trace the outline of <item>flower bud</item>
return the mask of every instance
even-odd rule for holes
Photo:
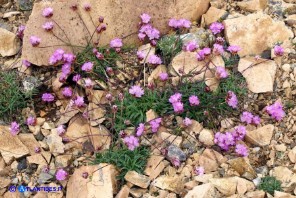
[[[99,22],[102,23],[104,22],[104,17],[102,16],[99,17]]]
[[[82,175],[83,178],[86,179],[87,179],[89,175],[88,172],[83,172]]]

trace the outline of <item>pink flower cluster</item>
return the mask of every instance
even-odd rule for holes
[[[122,46],[123,46],[122,39],[118,38],[116,38],[110,41],[110,47],[114,49],[118,52],[120,51]]]
[[[223,24],[218,22],[215,22],[211,24],[209,28],[214,35],[219,34],[223,29],[224,31],[224,25]]]
[[[30,67],[31,65],[31,63],[30,62],[26,60],[22,60],[22,64],[27,67]]]
[[[284,48],[279,45],[276,45],[274,48],[274,54],[277,56],[283,56],[284,52]]]
[[[30,126],[32,126],[36,125],[37,119],[35,117],[31,116],[29,116],[26,121],[26,124]]]
[[[160,80],[163,81],[167,81],[169,76],[168,73],[164,72],[161,72],[159,75]]]
[[[68,98],[72,97],[73,93],[72,88],[70,87],[64,87],[62,91],[63,96],[67,98]]]
[[[47,18],[49,18],[53,16],[53,8],[49,7],[48,7],[44,9],[43,8],[42,15],[43,16]]]
[[[136,132],[136,136],[138,136],[138,137],[142,135],[144,133],[145,129],[145,125],[142,123],[141,122],[137,128]]]
[[[61,169],[60,169],[56,172],[56,176],[55,174],[57,180],[60,181],[62,181],[66,179],[68,175],[68,174],[65,170]]]
[[[213,53],[217,55],[223,55],[224,51],[224,47],[221,45],[217,43],[216,42],[213,46]]]
[[[24,31],[26,27],[24,25],[20,25],[18,28],[16,35],[21,39],[22,39],[24,35]]]
[[[197,60],[200,61],[204,60],[206,57],[207,56],[211,54],[211,48],[203,48],[203,49],[199,51],[196,55]]]
[[[129,89],[129,93],[134,96],[138,98],[142,97],[143,94],[144,96],[144,91],[140,86],[136,85],[133,86]]]
[[[144,59],[146,55],[144,51],[137,51],[137,56],[139,60],[143,60]]]
[[[154,133],[156,133],[158,130],[162,121],[162,118],[158,118],[151,120],[149,123],[151,127],[151,131]]]
[[[233,54],[237,54],[240,50],[241,52],[241,47],[234,45],[232,45],[228,47],[227,50]]]
[[[51,31],[53,29],[54,25],[54,23],[52,22],[46,22],[46,23],[42,25],[42,28],[47,31]]]
[[[30,38],[30,42],[33,47],[37,47],[40,43],[41,42],[41,38],[40,38],[36,36],[31,36]]]
[[[55,98],[51,93],[44,93],[42,96],[42,101],[47,102],[53,102]]]
[[[144,13],[139,17],[141,17],[141,21],[138,36],[138,37],[142,42],[147,37],[150,41],[151,45],[155,46],[157,41],[160,37],[160,31],[155,28],[154,28],[150,22],[151,18],[149,14]]]
[[[130,136],[128,136],[123,139],[124,144],[125,143],[129,150],[133,151],[133,150],[139,146],[139,139],[136,137],[132,135]]]
[[[193,95],[192,94],[189,98],[190,107],[191,106],[198,106],[200,103],[199,98],[197,96]]]
[[[240,118],[241,122],[244,122],[248,124],[252,124],[256,125],[260,124],[260,120],[261,121],[260,117],[256,115],[255,117],[252,113],[248,112],[244,111],[246,112],[243,112]]]
[[[194,169],[194,173],[199,176],[200,176],[204,175],[205,171],[204,167],[200,166],[201,167],[195,167]]]
[[[229,106],[233,108],[237,108],[238,104],[238,100],[237,97],[234,92],[230,91],[228,91],[226,99],[226,101]]]
[[[174,110],[174,112],[178,113],[182,113],[184,110],[184,105],[181,101],[182,95],[181,93],[175,93],[174,95],[170,96],[169,101],[173,106]]]
[[[271,117],[277,121],[278,121],[282,120],[285,115],[285,112],[284,112],[282,104],[279,102],[275,102],[275,103],[266,107],[266,111]]]
[[[59,136],[61,136],[65,134],[66,130],[64,125],[59,125],[57,128],[57,132]]]
[[[188,28],[192,27],[191,26],[191,22],[189,20],[185,19],[178,19],[180,20],[176,19],[173,18],[169,20],[169,26],[175,29]]]
[[[196,41],[190,41],[186,43],[183,47],[183,49],[184,51],[193,52],[197,49],[198,49],[199,46],[198,45]]]
[[[190,119],[186,117],[185,118],[183,121],[183,124],[187,127],[191,125],[192,125],[192,123],[191,119]]]
[[[92,71],[93,67],[93,63],[91,62],[86,62],[81,66],[81,70],[87,72],[88,72]]]
[[[226,67],[217,66],[216,69],[216,73],[215,74],[218,79],[223,79],[228,77],[228,74],[225,68]]]
[[[150,57],[149,55],[148,63],[154,65],[158,65],[162,64],[161,58],[159,56],[155,55],[151,55]]]
[[[15,121],[13,122],[12,122],[9,129],[10,129],[10,133],[14,136],[16,136],[20,131],[20,125]]]
[[[245,145],[241,144],[237,144],[235,148],[235,152],[239,155],[244,157],[248,156],[249,153],[247,147]]]

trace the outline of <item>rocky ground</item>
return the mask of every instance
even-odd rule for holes
[[[8,198],[13,197],[97,197],[101,198],[112,197],[157,197],[161,198],[172,197],[200,198],[215,197],[243,197],[254,198],[275,197],[279,198],[296,197],[296,121],[296,108],[295,104],[296,88],[296,0],[254,0],[230,1],[216,0],[196,1],[192,0],[156,1],[135,4],[130,0],[117,0],[101,1],[99,6],[95,0],[89,1],[96,13],[77,15],[64,10],[72,5],[73,1],[34,2],[22,0],[0,0],[0,64],[2,72],[17,71],[24,91],[33,86],[40,92],[31,99],[27,106],[11,117],[17,120],[25,120],[30,114],[37,118],[35,126],[21,126],[21,132],[16,136],[11,136],[7,118],[0,118],[0,197]],[[178,75],[188,75],[192,69],[203,68],[203,63],[196,61],[196,53],[182,51],[174,56],[171,62],[160,65],[155,68],[148,66],[145,60],[139,61],[136,56],[137,46],[120,53],[121,59],[116,62],[116,67],[122,69],[110,81],[96,80],[93,89],[88,90],[81,82],[76,91],[87,99],[87,107],[83,109],[71,109],[68,102],[61,93],[63,85],[59,80],[60,67],[49,66],[48,59],[58,45],[63,44],[60,40],[47,34],[40,28],[45,20],[40,14],[45,6],[54,7],[54,18],[65,32],[59,32],[56,36],[72,35],[69,39],[70,43],[77,46],[86,45],[84,37],[87,33],[84,26],[94,31],[92,19],[97,18],[104,13],[108,26],[105,36],[101,38],[102,45],[108,44],[113,37],[131,34],[123,42],[128,45],[138,45],[145,52],[147,57],[159,52],[149,44],[141,45],[133,33],[137,31],[136,23],[140,20],[139,16],[144,10],[152,16],[153,23],[163,34],[172,33],[166,22],[173,17],[189,18],[194,24],[185,39],[198,41],[199,45],[208,46],[213,44],[215,37],[205,29],[214,22],[223,20],[225,40],[231,45],[238,45],[243,49],[238,53],[240,61],[232,65],[232,70],[242,74],[246,82],[247,93],[240,102],[240,111],[248,111],[260,116],[262,122],[256,126],[246,123],[247,133],[242,144],[248,147],[249,153],[248,157],[241,157],[230,151],[224,152],[214,142],[214,134],[218,131],[228,131],[240,124],[239,115],[235,117],[219,117],[217,128],[212,129],[195,120],[191,126],[178,133],[170,127],[174,121],[181,127],[184,118],[176,116],[175,121],[167,115],[156,135],[148,134],[146,139],[141,139],[141,145],[148,145],[150,154],[142,173],[134,171],[127,171],[122,180],[118,181],[119,167],[106,163],[92,164],[95,157],[94,153],[100,153],[110,148],[115,138],[107,122],[110,109],[104,107],[110,103],[106,97],[109,92],[114,96],[138,82],[142,85],[155,84],[161,87],[166,87],[157,80],[160,72],[169,72],[171,85],[179,81]],[[272,176],[281,182],[281,188],[272,195],[260,189],[259,184],[265,176]],[[57,192],[10,192],[10,186],[33,186],[63,187]],[[281,121],[275,121],[265,112],[265,107],[274,103],[278,101],[284,106],[285,116]],[[193,81],[201,81],[206,76],[209,89],[217,89],[217,79],[212,74],[204,73],[192,77]],[[43,46],[37,50],[31,46],[29,39],[31,35],[41,36]],[[45,92],[53,92],[57,99],[52,103],[48,104],[41,101],[41,95]],[[285,50],[284,56],[276,57],[272,48],[278,41]],[[215,56],[211,61],[210,67],[214,65],[226,66],[225,60],[220,56]],[[57,181],[55,172],[62,168],[68,173],[67,178]],[[152,109],[145,113],[147,123],[159,116]],[[20,25],[27,25],[23,39],[18,39],[17,30]],[[60,136],[57,132],[60,125],[66,125],[65,136]],[[126,124],[129,128],[124,131],[129,135],[137,126]],[[28,68],[22,64],[23,59],[29,60],[33,65]],[[199,174],[195,171],[196,167],[203,167],[205,174]],[[175,157],[181,164],[173,164]],[[68,45],[64,50],[72,50]],[[120,142],[116,147],[122,148]],[[258,54],[261,58],[253,58]]]

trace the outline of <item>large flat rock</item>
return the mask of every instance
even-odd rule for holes
[[[140,20],[139,16],[143,13],[149,13],[152,17],[153,25],[163,33],[167,33],[169,29],[168,22],[170,18],[185,18],[191,20],[198,20],[208,9],[210,0],[179,0],[175,1],[169,0],[163,0],[137,1],[137,3],[133,0],[91,0],[87,1],[92,6],[90,12],[85,12],[83,8],[85,1],[68,0],[70,1],[57,0],[52,2],[43,1],[35,3],[25,31],[22,58],[27,60],[37,65],[48,65],[48,60],[50,56],[58,46],[69,52],[72,47],[64,47],[65,44],[50,33],[43,32],[42,25],[49,20],[41,16],[42,10],[46,7],[52,7],[54,12],[52,19],[59,24],[60,28],[55,24],[53,33],[66,42],[69,42],[65,35],[67,35],[72,45],[79,46],[86,46],[87,40],[91,37],[85,27],[85,25],[91,34],[95,28],[94,24],[97,25],[99,16],[104,16],[107,29],[100,38],[100,44],[103,45],[109,44],[110,40],[116,37],[123,37],[133,33],[137,33]],[[38,50],[34,49],[30,44],[29,39],[32,34],[41,38],[41,42]],[[137,34],[133,34],[124,40],[124,44],[131,44],[138,43]],[[74,12],[69,7],[74,4],[78,4],[78,10]],[[92,39],[97,40],[98,36],[96,34]],[[81,50],[81,48],[74,48],[74,51]]]

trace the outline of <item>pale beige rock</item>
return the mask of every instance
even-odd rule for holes
[[[17,15],[21,14],[21,12],[17,11],[10,11],[12,12],[8,12],[4,13],[4,14],[2,18],[6,19],[14,16]]]
[[[235,177],[231,177],[227,178],[214,178],[209,180],[211,184],[213,184],[215,188],[223,194],[227,196],[231,196],[231,195],[235,194],[237,186],[237,181]]]
[[[63,154],[65,150],[65,146],[62,141],[62,137],[59,136],[56,129],[54,129],[50,132],[52,133],[48,136],[47,136],[45,140],[49,147],[51,153],[56,156],[56,155],[61,154]]]
[[[199,185],[195,187],[186,194],[185,198],[215,198],[217,196],[216,193],[214,186],[210,183],[207,184]]]
[[[148,84],[151,83],[157,84],[155,83],[160,82],[159,78],[159,74],[162,73],[167,73],[167,69],[165,65],[160,65],[158,66],[153,70],[148,78]]]
[[[128,196],[130,192],[130,188],[126,185],[124,185],[116,196],[115,198],[128,198]]]
[[[288,156],[291,162],[296,163],[296,146],[291,150],[289,151]]]
[[[285,26],[284,22],[280,21],[275,21],[268,15],[261,13],[254,14],[248,14],[250,15],[225,20],[223,23],[225,27],[225,36],[228,42],[232,45],[238,45],[243,49],[238,53],[240,56],[251,55],[251,54],[256,55],[261,54],[265,50],[269,49],[273,47],[274,43],[279,42],[283,42],[283,46],[289,46],[290,44],[289,38],[293,38],[293,32]]]
[[[221,18],[227,15],[227,12],[225,10],[214,8],[216,7],[210,7],[206,13],[202,17],[202,22],[207,26],[214,22],[218,21]]]
[[[70,178],[67,185],[67,189],[66,198],[74,198],[78,197],[93,198],[113,198],[113,194],[117,194],[117,185],[116,176],[118,173],[113,165],[103,164],[91,166],[83,166],[75,170],[73,174]],[[86,180],[81,176],[85,171],[90,175]]]
[[[73,109],[69,103],[65,108],[61,107],[60,111],[59,111],[57,116],[60,117],[60,118],[56,124],[56,126],[58,126],[66,123],[70,121],[69,120],[75,116],[79,111],[78,109],[74,108]]]
[[[247,131],[247,133],[245,137],[245,140],[250,143],[259,146],[266,146],[270,144],[271,139],[273,135],[274,130],[274,126],[270,124],[269,124],[252,131]]]
[[[198,134],[202,131],[203,127],[202,124],[201,124],[195,120],[191,120],[192,122],[192,124],[184,130],[187,131],[189,133]]]
[[[143,45],[138,48],[138,51],[144,52],[144,59],[139,62],[142,64],[146,63],[149,59],[151,55],[155,55],[155,47],[151,46],[151,44],[149,43],[144,45]]]
[[[199,141],[203,143],[208,146],[210,146],[214,145],[214,134],[212,130],[207,129],[203,129],[200,133],[199,137]]]
[[[0,137],[1,135],[0,142],[0,152],[3,158],[6,163],[10,163],[13,159],[14,158],[19,158],[26,155],[30,152],[28,148],[22,143],[18,137],[19,136],[12,136],[9,131],[9,127],[0,125]]]
[[[10,179],[4,177],[0,177],[0,189],[5,188],[10,184]]]
[[[180,146],[182,142],[183,141],[181,136],[177,136],[169,133],[163,132],[162,133],[161,131],[160,136],[162,140],[162,141],[167,142],[168,142],[177,146],[180,147]]]
[[[206,173],[214,171],[216,171],[219,165],[227,161],[228,160],[219,153],[211,149],[205,149],[202,154],[198,159],[199,165],[204,167]]]
[[[3,28],[0,28],[0,55],[4,57],[9,56],[15,55],[19,50],[20,48],[20,44],[19,40],[15,34]]]
[[[209,179],[213,178],[213,174],[202,174],[204,175],[199,175],[194,177],[194,180],[202,183],[208,183],[209,181]]]
[[[164,158],[163,156],[153,155],[151,156],[150,156],[147,162],[146,169],[145,167],[144,173],[149,176],[149,177],[151,180],[156,178],[164,168],[164,163],[162,162]]]
[[[277,198],[296,198],[296,196],[292,195],[289,193],[282,192],[278,191],[274,191],[274,197]]]
[[[262,190],[259,191],[258,189],[257,191],[251,192],[247,192],[246,195],[247,198],[264,198],[265,196],[265,192]]]
[[[140,174],[135,171],[128,171],[124,178],[125,178],[125,180],[133,184],[142,188],[147,188],[149,185],[151,180],[147,176]]]
[[[142,196],[147,190],[147,189],[133,188],[131,188],[130,191],[130,193],[133,197],[138,198],[142,197]]]
[[[295,27],[296,25],[296,14],[292,14],[294,15],[289,15],[285,20],[285,21],[288,25],[293,26]]]
[[[96,126],[102,123],[105,119],[106,110],[104,109],[100,106],[96,105],[96,104],[91,102],[90,104],[89,102],[88,109],[85,110],[89,113],[88,114],[90,119],[90,122],[91,126]]]
[[[19,136],[18,136],[21,141],[25,146],[29,149],[30,155],[34,155],[36,154],[35,152],[35,148],[37,147],[41,147],[37,140],[35,138],[33,134],[19,134]]]
[[[250,164],[250,163],[247,162],[245,158],[239,157],[234,159],[228,160],[228,162],[233,169],[240,174],[240,176],[244,177],[250,180],[251,180],[255,179],[257,175],[255,171]]]
[[[43,166],[48,164],[47,162],[42,155],[43,154],[34,154],[36,155],[29,156],[26,158],[29,164],[37,164]]]
[[[258,11],[263,10],[267,7],[267,0],[246,0],[248,1],[237,2],[237,6],[239,6],[242,10],[250,12],[254,12]]]
[[[273,168],[273,176],[275,177],[283,183],[287,183],[291,181],[293,174],[293,172],[289,169],[286,167],[280,166]]]
[[[146,112],[146,122],[148,122],[152,120],[157,118],[158,116],[156,112],[154,110],[150,109],[150,110]]]
[[[227,118],[222,120],[221,121],[220,123],[222,128],[227,129],[232,128],[234,123],[233,124],[233,119],[231,118]]]
[[[278,151],[283,152],[285,152],[287,148],[285,145],[286,144],[278,144],[280,145],[275,145],[275,149]]]
[[[248,58],[241,58],[238,66],[238,70],[246,79],[248,86],[249,90],[255,93],[271,92],[273,91],[273,87],[277,66],[277,64],[273,61],[271,60],[261,59],[257,61],[252,57]]]
[[[57,167],[65,167],[69,166],[72,160],[72,155],[70,154],[65,154],[67,155],[62,155],[56,156],[55,161],[56,168]]]
[[[245,179],[239,177],[235,177],[235,178],[237,182],[237,192],[239,195],[243,195],[247,192],[253,191],[255,189],[255,185],[251,182]]]
[[[186,18],[190,20],[198,20],[208,8],[210,0],[183,0],[172,2],[167,0],[163,1],[154,0],[148,1],[140,1],[135,4],[133,0],[118,0],[114,1],[104,0],[99,2],[95,0],[87,1],[92,5],[92,9],[89,14],[83,10],[83,4],[85,1],[77,1],[73,0],[65,1],[60,0],[51,2],[42,2],[35,3],[31,15],[27,24],[24,39],[23,58],[37,65],[48,65],[48,59],[56,47],[40,48],[34,50],[29,41],[29,36],[34,35],[41,37],[40,47],[50,46],[64,44],[56,38],[50,34],[45,34],[41,26],[47,20],[40,14],[45,6],[49,6],[53,8],[54,12],[53,19],[58,23],[68,36],[71,44],[77,46],[86,46],[85,37],[90,38],[90,35],[81,21],[77,13],[79,12],[84,23],[92,34],[95,28],[92,21],[97,25],[99,16],[105,16],[105,22],[108,26],[107,29],[100,38],[100,44],[103,46],[109,44],[110,40],[116,37],[130,36],[125,39],[124,43],[129,45],[139,43],[137,34],[130,34],[138,31],[138,24],[140,20],[139,16],[143,13],[148,13],[152,16],[153,24],[163,34],[167,33],[170,28],[167,24],[169,19],[173,17],[178,18]],[[59,28],[54,29],[55,34],[66,42],[70,42]],[[78,11],[73,12],[69,7],[75,3],[78,3]],[[70,51],[71,47],[62,47],[65,51]],[[97,40],[98,36],[96,33],[92,40]],[[89,19],[91,14],[93,20]]]
[[[160,188],[164,190],[168,190],[174,192],[178,194],[179,193],[184,189],[184,182],[183,182],[181,177],[177,175],[172,176],[162,175],[155,179],[151,184],[153,186]]]

